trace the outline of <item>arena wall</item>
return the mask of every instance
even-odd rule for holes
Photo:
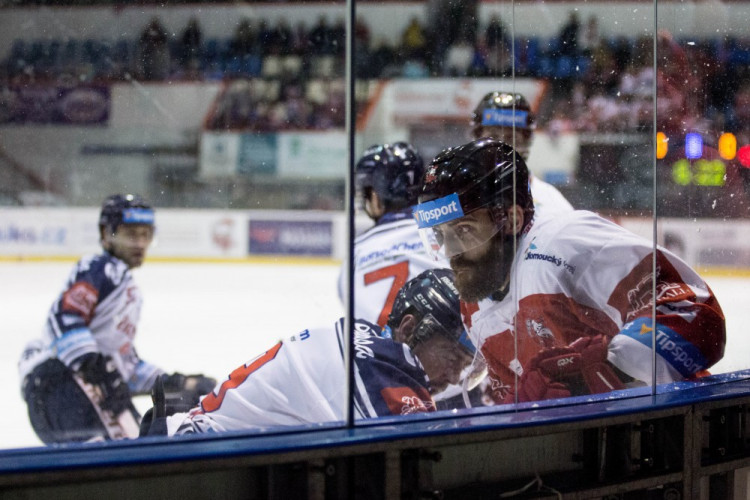
[[[161,260],[190,261],[218,261],[270,259],[282,262],[293,260],[343,260],[347,251],[346,214],[342,212],[319,211],[221,210],[157,209],[157,241],[149,252],[150,258]],[[7,208],[0,210],[0,260],[49,259],[73,259],[98,250],[97,208],[31,208]],[[712,219],[659,219],[656,229],[657,239],[686,260],[690,265],[705,271],[750,270],[750,220],[719,221]],[[653,221],[649,218],[623,217],[616,221],[637,234],[652,239],[654,232]],[[360,215],[356,220],[357,232],[366,229],[371,221]]]

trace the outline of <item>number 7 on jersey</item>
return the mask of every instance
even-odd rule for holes
[[[385,279],[392,278],[393,280],[384,305],[378,317],[377,324],[382,327],[386,324],[389,315],[398,292],[406,284],[409,274],[409,261],[404,261],[392,265],[386,266],[370,272],[364,275],[364,282],[366,286]]]

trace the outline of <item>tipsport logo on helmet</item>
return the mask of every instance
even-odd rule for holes
[[[445,197],[416,205],[413,210],[413,215],[417,223],[419,228],[430,228],[464,216],[464,213],[457,194],[454,193]]]
[[[139,224],[154,225],[154,214],[153,210],[140,208],[131,208],[123,211],[122,218],[122,222],[125,224]]]
[[[485,109],[482,115],[482,126],[492,126],[515,127],[526,128],[528,125],[528,112],[526,111],[509,109]]]

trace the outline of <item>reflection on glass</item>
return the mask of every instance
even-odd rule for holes
[[[659,23],[656,42],[657,110],[657,234],[658,242],[697,269],[715,294],[715,305],[706,298],[706,305],[722,311],[726,318],[726,333],[718,327],[702,327],[685,337],[701,344],[699,355],[709,353],[722,358],[707,371],[718,374],[747,368],[747,351],[740,339],[743,312],[735,301],[736,290],[743,285],[742,271],[747,265],[745,224],[748,214],[747,167],[743,161],[742,149],[749,140],[744,114],[743,93],[748,81],[745,40],[748,35],[746,22],[749,13],[744,9],[730,11],[729,5],[720,3],[709,6],[698,3],[689,3],[676,6],[658,6]],[[703,22],[710,22],[712,27],[708,30],[702,28]],[[657,340],[667,336],[660,332]]]
[[[0,153],[4,181],[1,202],[10,207],[0,212],[2,256],[67,257],[65,264],[3,263],[5,275],[19,278],[2,298],[24,317],[7,326],[15,332],[4,367],[7,380],[16,378],[16,356],[32,337],[76,259],[98,251],[97,214],[102,199],[115,192],[143,194],[157,209],[155,240],[148,251],[155,259],[134,272],[145,298],[137,351],[166,372],[202,373],[220,382],[206,404],[221,402],[292,332],[334,331],[347,293],[354,294],[356,317],[377,326],[352,339],[365,352],[369,342],[391,348],[406,340],[398,361],[419,358],[422,367],[411,365],[414,391],[368,406],[361,401],[367,391],[352,394],[367,416],[504,404],[604,392],[692,376],[721,358],[721,320],[705,277],[729,320],[741,292],[734,273],[746,265],[745,227],[749,157],[746,10],[735,4],[732,18],[721,3],[655,7],[647,2],[634,8],[614,4],[475,2],[358,3],[354,36],[355,165],[347,165],[344,5],[340,2],[254,5],[251,18],[239,6],[208,7],[199,19],[174,8],[55,7],[33,11],[4,7]],[[474,346],[425,348],[428,341],[464,341],[460,330],[425,312],[413,316],[414,337],[393,317],[391,341],[380,338],[400,289],[424,269],[452,267],[463,298],[466,330]],[[358,204],[354,291],[339,280],[339,266],[297,260],[293,269],[275,265],[277,258],[342,258],[346,168],[356,175]],[[445,167],[445,180],[476,159],[493,182],[450,184],[433,197],[420,197],[423,182]],[[442,151],[483,137],[499,138],[515,149],[501,169],[474,144],[463,158],[439,158]],[[746,367],[728,320],[729,344],[713,373]],[[38,445],[21,400],[15,409],[20,440],[3,439],[14,446]],[[246,261],[243,266],[185,264],[180,272],[156,259]],[[430,245],[454,245],[449,257],[430,258],[418,234],[422,224]],[[342,421],[339,398],[328,416],[268,424]],[[653,214],[659,215],[655,235],[664,252],[652,262]],[[431,217],[446,215],[455,200],[464,214],[449,221]],[[522,198],[529,182],[536,220]],[[448,198],[472,184],[480,194]],[[654,296],[660,301],[655,336],[652,314]],[[99,299],[82,292],[73,298],[89,305]],[[63,314],[56,318],[75,332],[79,325]],[[483,197],[512,195],[491,207]],[[661,350],[659,365],[651,365],[653,344]],[[414,219],[415,204],[427,220]],[[211,334],[211,349],[198,339]],[[571,216],[571,208],[593,212]],[[132,390],[148,393],[148,382]],[[145,395],[139,413],[150,407]]]
[[[703,327],[721,332],[723,319],[704,281],[690,268],[661,252],[654,258],[655,151],[669,145],[661,140],[655,144],[655,110],[663,107],[654,92],[660,77],[655,65],[655,10],[651,6],[618,12],[561,5],[481,4],[475,12],[442,16],[439,5],[434,12],[442,36],[421,64],[428,67],[419,80],[408,79],[412,66],[402,61],[400,78],[381,83],[358,127],[359,145],[407,140],[423,154],[427,165],[423,191],[414,214],[424,234],[425,247],[439,249],[457,274],[457,286],[464,299],[464,317],[470,336],[485,357],[490,376],[477,396],[437,401],[439,407],[460,407],[468,401],[478,406],[602,393],[694,377],[721,357],[721,339],[705,350],[689,327],[685,311],[700,312]],[[533,225],[512,209],[519,197],[489,206],[504,188],[507,196],[515,191],[498,163],[514,164],[513,172],[528,170],[535,211]],[[484,158],[479,143],[438,154],[483,136],[499,138],[511,144],[520,155],[509,160],[495,150]],[[405,49],[400,54],[408,61],[419,57]],[[571,206],[594,213],[569,213]],[[654,334],[654,312],[661,327]],[[535,20],[556,19],[548,26]],[[656,345],[659,362],[652,362]],[[670,327],[665,338],[661,326]]]
[[[21,382],[16,368],[22,368],[26,400],[17,397],[9,411],[13,420],[0,441],[8,447],[138,436],[138,418],[152,406],[148,392],[162,373],[167,411],[188,410],[219,381],[214,399],[235,380],[226,374],[295,332],[333,323],[343,314],[335,285],[342,253],[346,160],[344,55],[345,47],[344,6],[341,2],[252,6],[211,4],[195,17],[192,9],[160,5],[118,6],[61,2],[44,8],[17,2],[2,5],[3,50],[0,56],[0,168],[3,180],[0,217],[0,248],[5,286],[2,301],[15,313],[6,326],[13,332],[2,365],[4,378]],[[102,200],[112,193],[139,193],[155,209],[154,232],[140,230],[145,220],[126,206],[122,216],[136,218],[101,236],[109,254],[81,260],[71,275],[71,268],[82,256],[100,254],[98,219]],[[345,399],[342,376],[327,388]],[[127,432],[102,429],[122,424],[123,415],[131,415]],[[98,415],[87,396],[100,402]],[[45,324],[51,335],[39,336]]]
[[[468,331],[486,358],[490,376],[484,396],[472,399],[496,404],[602,392],[694,378],[722,358],[724,321],[716,300],[700,276],[661,248],[654,259],[653,214],[669,207],[669,194],[681,197],[693,211],[697,202],[686,199],[684,185],[696,182],[707,188],[727,177],[717,163],[705,161],[691,168],[703,147],[697,135],[688,136],[686,157],[670,172],[683,189],[655,196],[655,155],[672,149],[667,131],[681,121],[680,101],[665,94],[670,78],[675,93],[695,74],[673,53],[665,66],[656,65],[654,49],[668,42],[663,33],[656,39],[654,6],[621,11],[618,15],[566,5],[519,5],[502,3],[480,6],[467,23],[461,12],[441,22],[442,38],[427,61],[431,80],[392,80],[383,87],[379,102],[398,104],[372,113],[379,121],[359,128],[361,141],[407,139],[427,156],[426,187],[414,211],[428,249],[439,249],[456,273]],[[512,145],[528,165],[536,220],[513,245],[501,236],[506,217],[524,229],[526,221],[504,213],[511,202],[504,202],[487,213],[475,211],[505,186],[502,173],[492,174],[477,146],[459,148],[444,156],[437,152],[482,137],[495,137]],[[712,204],[716,214],[745,208],[736,191]],[[598,216],[566,215],[571,206],[596,212]],[[553,28],[529,21],[543,18],[560,20]],[[516,262],[502,264],[503,255],[516,255]],[[455,101],[430,99],[435,96],[456,95]],[[696,331],[692,315],[700,316],[701,331]],[[732,138],[724,137],[725,149],[732,148]],[[506,159],[495,153],[492,161],[500,163]],[[704,57],[697,63],[711,67]]]

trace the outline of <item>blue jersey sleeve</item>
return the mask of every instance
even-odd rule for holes
[[[104,252],[99,255],[82,259],[77,263],[66,284],[65,288],[51,308],[48,318],[48,327],[53,335],[52,349],[55,355],[67,365],[83,354],[98,351],[97,346],[89,326],[94,317],[97,306],[111,294],[126,277],[127,267],[124,263]]]

